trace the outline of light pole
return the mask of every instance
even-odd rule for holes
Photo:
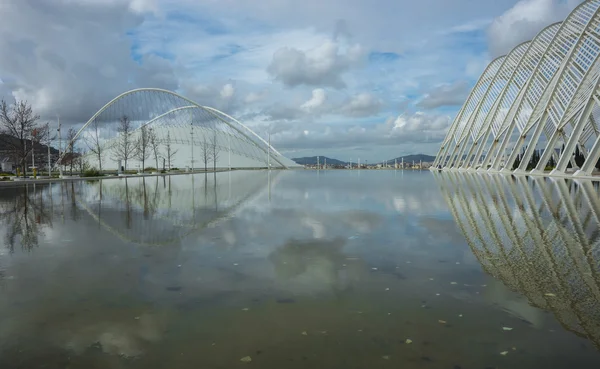
[[[191,131],[191,173],[193,173],[194,169],[194,136],[193,123],[191,119],[190,123]],[[206,148],[203,149],[206,150]]]
[[[270,129],[269,127],[268,138],[268,170],[272,169],[271,168],[270,161],[270,157],[271,139],[271,134]]]
[[[57,164],[59,168],[59,176],[61,177],[63,176],[62,165],[62,144],[61,129],[60,118],[58,114],[57,113],[58,135],[58,143],[59,149],[58,147],[59,153],[58,153],[60,161],[61,162],[57,162]]]
[[[49,121],[46,125],[46,134],[48,135],[47,139],[47,143],[48,161],[48,175],[50,178],[52,177],[51,172],[51,155],[50,144],[51,140],[50,135],[50,130]]]

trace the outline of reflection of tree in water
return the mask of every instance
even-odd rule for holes
[[[48,196],[47,186],[29,186],[3,189],[0,196],[0,221],[3,225],[6,231],[4,239],[6,247],[13,253],[16,245],[20,245],[23,250],[30,250],[38,245],[39,239],[45,227],[52,227],[52,213],[47,207],[48,200],[44,198]]]

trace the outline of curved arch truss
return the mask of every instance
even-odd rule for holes
[[[531,41],[519,45],[507,55],[494,60],[484,72],[450,128],[432,168],[463,171],[478,171],[563,176],[592,176],[600,167],[600,0],[587,0],[581,4],[563,21],[545,28]]]
[[[246,126],[232,117],[215,109],[201,105],[174,92],[153,88],[144,88],[127,91],[113,99],[91,117],[67,144],[67,148],[78,146],[86,151],[85,158],[90,165],[104,169],[118,168],[119,163],[130,169],[141,166],[142,161],[145,166],[162,167],[169,161],[170,167],[211,168],[261,168],[272,167],[287,168],[295,164],[283,156],[267,142]],[[67,149],[61,157],[61,161],[70,150]]]

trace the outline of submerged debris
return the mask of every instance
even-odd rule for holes
[[[405,343],[408,344],[412,344],[413,341],[410,339],[406,339]]]
[[[500,353],[500,355],[505,356],[508,354],[508,351],[504,351]]]
[[[252,360],[250,356],[248,356],[241,358],[240,361],[243,362],[247,363],[252,361]]]
[[[545,296],[550,297],[556,297],[556,295],[552,293],[545,293]]]
[[[441,324],[446,324],[448,323],[444,320],[439,320],[437,321]]]
[[[304,330],[301,334],[305,336],[306,336],[309,334],[305,331]]]
[[[249,311],[249,308],[243,308],[242,311]]]
[[[459,283],[456,282],[452,282],[449,284],[453,285],[457,285]]]
[[[385,355],[381,357],[385,360],[389,360],[390,358],[390,356],[389,355]]]
[[[505,331],[512,331],[513,329],[514,328],[506,327],[501,328]]]

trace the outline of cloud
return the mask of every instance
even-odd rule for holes
[[[378,150],[385,146],[398,147],[399,143],[405,144],[432,144],[436,146],[443,140],[450,125],[451,117],[444,115],[418,112],[414,114],[407,114],[391,117],[378,124],[369,123],[344,125],[305,121],[280,121],[271,125],[273,145],[282,151],[335,149],[351,150],[366,147]],[[258,132],[266,131],[268,123],[259,123],[252,127]]]
[[[361,93],[354,96],[347,101],[340,109],[341,113],[347,116],[352,117],[365,117],[374,115],[378,113],[382,107],[383,103],[380,99],[368,93]]]
[[[565,2],[557,0],[521,0],[506,12],[493,20],[491,25],[488,30],[489,44],[489,49],[492,56],[495,57],[509,53],[512,49],[520,43],[532,39],[545,27],[555,22],[564,20],[573,8],[582,1],[578,0],[569,0]]]
[[[235,90],[232,84],[228,83],[223,86],[220,92],[220,96],[224,99],[229,99],[234,96]]]
[[[360,45],[355,45],[348,47],[344,52],[336,41],[328,40],[320,46],[309,50],[304,51],[291,47],[286,47],[278,49],[274,54],[270,64],[267,69],[268,73],[276,80],[282,82],[285,86],[294,87],[301,85],[314,86],[326,86],[338,89],[346,87],[346,83],[342,79],[342,74],[352,67],[358,65],[364,55],[363,50]]]
[[[466,99],[470,88],[468,83],[465,81],[458,81],[451,84],[444,84],[437,86],[423,96],[423,98],[417,103],[417,107],[423,109],[433,109],[446,106],[453,106],[462,105]]]
[[[314,111],[322,107],[326,100],[326,93],[324,89],[319,88],[313,90],[311,99],[302,104],[301,107],[304,110],[309,112]]]
[[[252,92],[246,95],[245,99],[244,97],[244,102],[247,104],[252,104],[260,101],[266,98],[267,97],[267,93],[266,91],[262,91],[260,92]]]
[[[0,77],[4,82],[2,99],[27,99],[42,117],[52,119],[59,113],[64,123],[83,123],[106,103],[119,94],[133,88],[150,86],[177,90],[178,83],[171,64],[158,55],[146,55],[136,61],[131,58],[132,43],[124,36],[131,29],[139,26],[144,21],[140,11],[147,11],[146,2],[136,1],[61,1],[41,2],[33,0],[2,1],[2,19],[0,23]]]

